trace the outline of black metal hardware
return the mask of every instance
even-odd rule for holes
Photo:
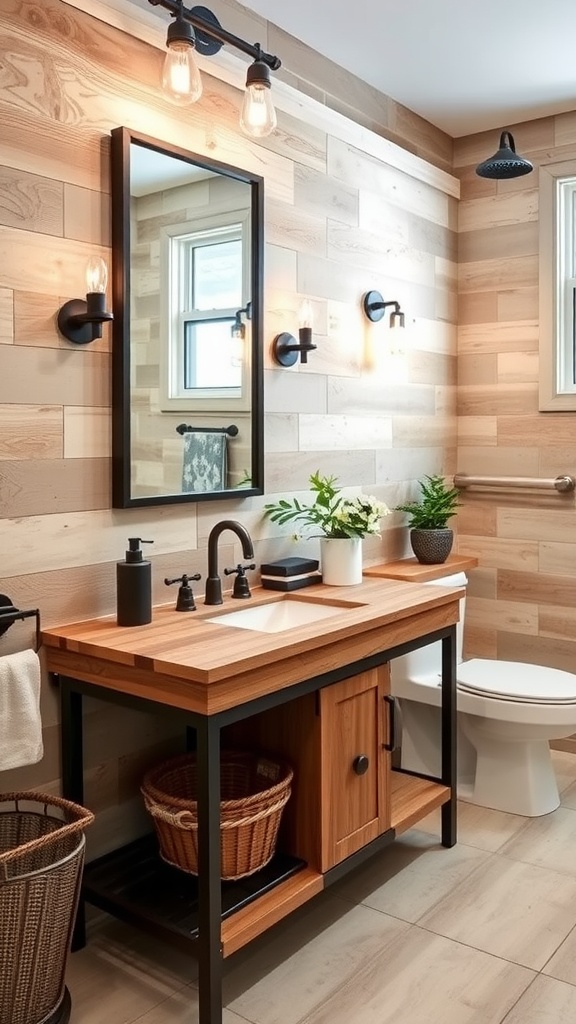
[[[224,575],[236,574],[236,578],[234,582],[232,597],[241,599],[246,598],[250,598],[251,594],[248,581],[245,575],[245,570],[253,570],[257,567],[254,562],[246,565],[239,564],[234,568],[224,568]]]
[[[383,744],[383,748],[387,751],[392,752],[396,749],[397,744],[396,741],[395,718],[396,705],[394,696],[389,695],[384,695],[384,702],[389,706],[389,738],[388,742]]]
[[[165,577],[164,582],[167,586],[177,583],[181,583],[177,596],[176,611],[189,611],[196,610],[192,588],[189,584],[189,581],[198,581],[202,578],[200,572],[193,575],[184,574],[180,577],[171,579]]]
[[[288,367],[295,364],[300,353],[301,363],[307,363],[307,353],[316,349],[317,347],[311,340],[311,328],[299,328],[299,333],[300,343],[297,343],[295,337],[288,332],[283,332],[275,337],[273,342],[272,353],[274,359],[276,363],[284,367]]]
[[[36,621],[36,639],[35,650],[38,651],[40,646],[40,614],[39,609],[21,610],[14,606],[11,599],[6,595],[0,593],[0,637],[6,632],[15,621],[22,620],[31,617],[35,617]]]
[[[359,776],[364,775],[368,769],[369,765],[369,758],[365,755],[357,755],[352,764],[352,768],[355,773]]]
[[[244,526],[234,520],[222,520],[213,527],[208,537],[208,575],[206,583],[204,605],[219,605],[223,604],[221,582],[218,573],[218,541],[222,532],[228,529],[235,533],[241,542],[243,557],[247,559],[254,559],[254,551],[251,538]]]
[[[204,55],[210,55],[218,52],[222,45],[227,44],[232,46],[256,60],[262,61],[272,70],[278,70],[282,63],[277,56],[262,51],[260,44],[251,44],[224,29],[210,10],[202,6],[194,7],[190,9],[183,7],[182,0],[148,0],[154,6],[160,6],[169,11],[173,17],[179,16],[196,29],[196,50]]]
[[[370,290],[363,296],[363,309],[366,316],[371,322],[378,322],[383,318],[387,307],[394,307],[390,317],[390,327],[404,327],[405,323],[405,317],[401,310],[399,303],[395,300],[385,301],[381,293],[376,290]]]
[[[239,432],[239,429],[236,425],[232,424],[226,427],[204,427],[192,425],[189,425],[182,423],[175,428],[177,433],[183,435],[190,432],[199,433],[224,433],[231,437],[237,436]]]

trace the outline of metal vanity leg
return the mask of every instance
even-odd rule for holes
[[[221,939],[220,818],[220,728],[215,717],[207,717],[197,728],[198,789],[198,889],[199,907],[198,911],[199,931],[198,957],[199,969],[199,1024],[222,1024],[222,962]]]
[[[457,827],[456,812],[457,804],[456,789],[457,767],[456,668],[456,627],[454,626],[447,637],[442,639],[442,783],[451,788],[452,794],[451,799],[441,807],[441,839],[443,846],[453,847],[457,840]]]
[[[84,797],[83,728],[82,701],[82,694],[73,691],[74,680],[59,675],[60,698],[61,720],[61,754],[62,790],[64,798],[83,805]],[[85,902],[80,894],[71,947],[73,951],[84,947],[86,943],[85,912]]]

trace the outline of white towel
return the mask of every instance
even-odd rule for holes
[[[38,762],[43,757],[42,728],[40,710],[40,662],[37,654],[30,649],[0,658],[0,770],[6,770]]]

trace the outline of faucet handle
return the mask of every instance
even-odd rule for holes
[[[164,582],[167,586],[176,583],[181,583],[178,593],[175,611],[191,611],[196,609],[193,593],[188,581],[199,581],[202,576],[198,573],[192,575],[183,574],[181,577],[171,579],[165,578]]]
[[[239,564],[234,568],[224,568],[224,575],[237,574],[234,583],[232,598],[251,598],[251,593],[249,587],[248,581],[245,575],[245,570],[253,570],[257,567],[254,562],[246,565]]]

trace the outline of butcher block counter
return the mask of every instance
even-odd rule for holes
[[[153,836],[145,837],[86,866],[82,897],[113,914],[187,947],[199,960],[199,1024],[222,1024],[222,960],[370,856],[379,855],[394,838],[438,806],[442,809],[442,844],[451,847],[456,840],[455,749],[455,636],[461,590],[367,577],[355,587],[312,586],[288,594],[256,588],[251,599],[239,600],[226,595],[222,606],[199,605],[194,612],[176,612],[172,606],[155,607],[150,625],[126,628],[108,617],[45,629],[42,635],[48,671],[60,689],[62,721],[62,768],[64,796],[83,802],[83,696],[159,714],[179,712],[183,736],[197,757],[198,878],[182,873],[181,893],[172,877],[163,897],[166,868],[159,860]],[[220,883],[220,750],[228,744],[262,750],[286,759],[294,769],[293,791],[284,813],[278,852],[268,867],[239,883]],[[397,741],[388,662],[395,657],[439,639],[442,643],[442,773],[438,780],[392,770],[391,755]],[[74,941],[76,949],[85,941],[81,912]]]

